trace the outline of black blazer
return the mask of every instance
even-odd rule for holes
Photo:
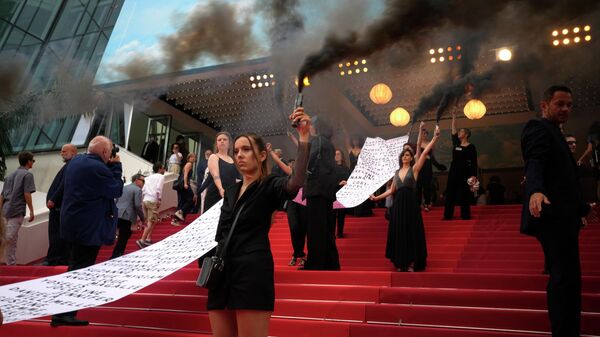
[[[62,203],[64,191],[64,173],[69,162],[66,162],[61,168],[53,180],[47,194],[46,202],[52,200],[55,205],[53,209],[56,211],[60,211]]]
[[[525,181],[521,228],[522,233],[535,236],[543,226],[568,226],[572,225],[581,226],[580,218],[585,216],[589,212],[590,206],[585,203],[582,196],[576,162],[570,151],[563,135],[558,126],[545,118],[531,120],[527,123],[522,133],[521,142],[522,153],[525,166]],[[543,193],[550,201],[549,205],[543,205],[540,218],[534,218],[529,211],[529,200],[531,195],[537,192]]]
[[[306,180],[304,184],[303,194],[303,198],[314,197],[323,197],[333,201],[336,199],[337,183],[335,164],[335,148],[330,140],[322,136],[318,136],[311,139],[310,143],[311,147],[307,171]]]

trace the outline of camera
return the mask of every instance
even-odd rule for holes
[[[113,146],[111,152],[111,158],[115,158],[120,149],[119,148],[116,144],[113,143]]]

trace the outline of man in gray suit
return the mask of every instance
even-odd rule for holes
[[[142,188],[145,182],[144,176],[140,174],[135,174],[132,178],[132,183],[128,185],[124,186],[122,195],[118,200],[117,205],[119,218],[117,224],[119,232],[118,239],[113,251],[111,258],[116,258],[123,255],[128,241],[131,236],[131,225],[135,222],[137,217],[139,217],[143,224],[145,220],[142,208]]]

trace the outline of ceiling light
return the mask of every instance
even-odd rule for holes
[[[569,30],[565,28],[565,29],[562,30],[562,34],[565,35],[567,35],[569,31]]]
[[[554,37],[558,36],[559,32],[556,30],[555,29],[552,33],[552,36],[556,36]]]
[[[512,52],[510,49],[506,48],[503,48],[497,51],[497,58],[498,60],[506,62],[511,60],[512,58]]]

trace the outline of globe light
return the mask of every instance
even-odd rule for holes
[[[486,108],[482,101],[476,99],[472,99],[465,105],[464,110],[464,112],[465,116],[469,119],[474,120],[482,118],[485,114],[486,112]]]
[[[390,122],[393,126],[397,127],[401,127],[407,125],[410,121],[410,115],[408,111],[403,108],[399,107],[395,109],[390,113]]]
[[[380,83],[372,87],[369,94],[370,99],[376,104],[385,104],[387,103],[391,100],[392,96],[392,92],[390,88],[386,84]]]
[[[512,51],[506,48],[503,48],[498,51],[498,59],[505,62],[510,61],[512,58]]]

